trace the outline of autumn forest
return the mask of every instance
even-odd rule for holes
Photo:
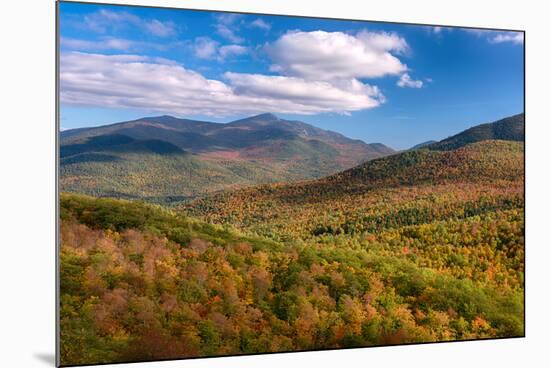
[[[69,365],[387,345],[524,336],[524,114],[473,127],[447,139],[408,150],[396,151],[382,145],[370,145],[302,124],[266,114],[220,127],[167,117],[151,118],[100,128],[62,132],[60,172],[60,344],[62,365]],[[193,140],[185,135],[193,129]]]

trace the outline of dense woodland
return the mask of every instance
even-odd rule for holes
[[[182,205],[174,210],[142,202],[62,194],[61,199],[61,364],[76,364],[364,346],[500,337],[524,335],[523,315],[524,239],[523,143],[486,140],[449,151],[421,149],[370,161],[363,165],[323,179],[289,184],[275,184],[222,192]]]

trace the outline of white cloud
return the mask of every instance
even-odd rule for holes
[[[267,31],[271,29],[271,25],[262,19],[260,18],[258,18],[256,19],[250,23],[250,26],[253,27],[261,29]]]
[[[452,27],[440,26],[423,26],[427,31],[429,33],[439,38],[440,37],[445,33],[454,31]]]
[[[237,56],[244,55],[248,53],[248,48],[244,46],[238,45],[226,45],[219,48],[218,57],[221,61],[231,56]]]
[[[93,31],[100,33],[104,33],[111,29],[121,28],[129,24],[141,24],[141,20],[139,17],[124,11],[114,11],[103,9],[101,9],[96,12],[84,16],[84,25]]]
[[[66,47],[75,50],[86,50],[90,51],[109,50],[127,51],[136,46],[138,46],[136,42],[129,40],[117,38],[106,38],[98,41],[84,40],[69,38],[61,37],[61,43],[62,47]]]
[[[199,58],[205,59],[209,59],[213,58],[217,55],[219,43],[207,37],[197,37],[192,47],[194,51],[195,56]]]
[[[244,39],[235,32],[239,29],[238,21],[243,17],[238,14],[225,13],[215,16],[216,22],[214,26],[216,30],[216,33],[230,42],[239,44],[244,42]]]
[[[237,95],[258,98],[264,98],[277,101],[290,110],[295,109],[304,113],[326,112],[330,111],[343,113],[375,107],[384,101],[384,97],[377,88],[363,83],[355,79],[340,82],[335,84],[324,81],[310,81],[295,77],[271,76],[256,74],[228,73],[224,74]]]
[[[217,34],[233,43],[240,43],[244,42],[244,39],[236,34],[230,27],[224,24],[217,24],[216,27]]]
[[[154,20],[145,23],[145,26],[148,31],[155,36],[160,37],[167,37],[172,36],[176,34],[176,27],[174,23],[170,22],[162,22],[156,19],[152,19]]]
[[[409,47],[405,39],[399,36],[395,33],[381,32],[372,32],[364,30],[357,34],[357,38],[364,42],[366,50],[371,49],[376,50],[379,52],[388,52],[392,51],[398,54],[404,53],[408,51]]]
[[[392,33],[362,31],[355,36],[340,32],[332,32],[318,31],[308,32],[296,31],[287,33],[272,44],[266,45],[265,49],[273,62],[271,69],[284,75],[293,76],[316,80],[327,80],[343,78],[373,78],[403,73],[408,69],[392,52],[398,54],[407,51],[408,47],[404,39]]]
[[[218,23],[229,25],[233,25],[233,24],[237,23],[238,20],[242,18],[242,14],[230,13],[223,13],[219,14],[216,14],[215,17]]]
[[[486,38],[488,42],[493,44],[508,43],[508,42],[513,44],[520,45],[524,44],[524,34],[521,32],[507,32],[497,31],[486,29],[464,29],[464,31],[473,35],[480,37]]]
[[[124,11],[116,11],[101,9],[96,12],[84,16],[84,26],[93,31],[99,33],[114,32],[129,27],[133,27],[140,30],[144,30],[148,33],[158,37],[166,37],[175,35],[177,33],[176,26],[173,22],[163,22],[157,19],[147,20],[131,13]]]
[[[385,97],[377,87],[360,81],[359,78],[374,78],[389,75],[402,75],[404,86],[420,88],[423,82],[411,80],[406,72],[408,68],[397,57],[408,51],[408,45],[404,39],[393,33],[363,31],[353,35],[337,32],[304,32],[296,31],[285,34],[272,44],[264,46],[273,63],[271,69],[280,75],[268,75],[226,72],[223,80],[208,79],[196,71],[190,70],[173,61],[136,55],[106,55],[71,52],[62,54],[61,79],[61,98],[63,103],[119,108],[130,108],[165,113],[220,116],[271,111],[300,114],[314,114],[328,112],[347,114],[351,112],[375,107],[385,102]],[[223,60],[250,52],[248,47],[236,44],[222,45],[208,37],[200,37],[184,45],[190,48],[198,58]],[[222,26],[231,27],[240,22],[239,17],[231,14],[216,17],[218,30]]]
[[[61,37],[61,46],[63,49],[67,49],[75,51],[82,51],[89,52],[110,50],[115,51],[134,52],[138,52],[149,49],[164,51],[171,48],[181,45],[181,43],[165,43],[153,42],[137,41],[121,38],[101,36],[96,40],[85,40],[65,37]]]
[[[403,88],[407,87],[412,88],[422,88],[423,84],[424,83],[420,80],[413,80],[408,73],[403,73],[397,83],[398,86]]]
[[[523,44],[524,42],[524,37],[523,33],[519,32],[508,32],[504,33],[500,33],[491,38],[490,37],[490,42],[493,43],[502,43],[509,42],[515,44]]]
[[[423,30],[424,28],[428,34],[432,35],[435,39],[440,40],[442,39],[444,34],[448,33],[453,31],[453,28],[449,27],[441,26],[422,26]]]
[[[196,57],[203,59],[218,59],[218,61],[222,61],[234,56],[239,56],[244,55],[249,51],[248,47],[234,44],[220,46],[219,42],[215,41],[208,37],[198,37],[190,44],[191,50]]]
[[[296,77],[272,76],[252,74],[225,73],[226,82],[209,79],[172,61],[136,55],[106,55],[71,52],[62,54],[60,75],[61,85],[61,102],[71,104],[117,108],[133,108],[146,111],[153,111],[186,115],[207,115],[222,116],[270,111],[301,114],[315,114],[321,112],[331,112],[346,113],[377,106],[385,100],[377,87],[365,84],[355,79],[335,82],[319,81],[311,81]]]

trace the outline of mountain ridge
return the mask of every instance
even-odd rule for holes
[[[473,143],[485,140],[497,140],[524,141],[525,137],[525,116],[523,112],[515,115],[510,116],[491,122],[476,125],[450,137],[424,147],[433,150],[450,150],[458,148],[466,144]]]
[[[193,198],[219,191],[259,185],[320,179],[327,183],[334,177],[350,176],[343,182],[329,184],[346,186],[364,175],[372,175],[364,167],[374,168],[378,165],[387,166],[392,174],[391,180],[404,179],[402,174],[408,170],[407,162],[428,159],[440,160],[436,170],[449,173],[456,169],[456,155],[444,156],[428,152],[451,151],[495,137],[521,142],[524,136],[523,113],[487,124],[478,125],[439,142],[398,153],[379,143],[367,144],[361,141],[350,139],[338,133],[327,131],[302,122],[280,119],[275,115],[266,113],[222,124],[176,118],[168,115],[138,119],[97,128],[62,132],[61,157],[61,188],[66,191],[125,198]],[[422,176],[434,170],[428,166],[416,174]],[[395,154],[402,158],[399,164],[392,158]],[[493,167],[486,167],[488,173]]]
[[[103,196],[112,195],[123,198],[192,197],[215,190],[268,183],[292,181],[323,177],[354,166],[364,161],[394,153],[393,149],[378,143],[371,146],[361,141],[348,138],[338,133],[327,131],[302,122],[280,119],[272,114],[261,114],[227,123],[216,123],[178,118],[167,115],[149,117],[97,127],[85,128],[61,132],[61,188],[65,190]]]
[[[223,123],[212,122],[174,117],[170,115],[164,115],[145,117],[127,121],[119,122],[92,127],[87,127],[63,130],[60,135],[62,143],[70,139],[84,138],[95,135],[100,135],[104,132],[111,132],[122,127],[131,126],[155,126],[165,128],[169,128],[181,132],[194,132],[201,131],[209,135],[215,135],[218,130],[230,129],[236,127],[250,127],[254,126],[261,127],[271,126],[275,123],[295,133],[300,132],[307,136],[311,136],[313,131],[313,136],[322,136],[331,137],[335,140],[370,145],[359,139],[355,139],[347,137],[340,133],[329,130],[322,129],[306,123],[296,120],[290,120],[282,119],[271,113],[264,113]],[[375,142],[374,144],[381,145],[382,143]],[[392,151],[390,147],[383,145]]]
[[[503,192],[493,199],[501,206],[515,206],[519,203],[517,198],[523,190],[524,166],[524,144],[521,135],[515,133],[523,131],[524,115],[520,114],[491,123],[473,127],[442,141],[443,145],[438,147],[439,142],[417,149],[408,150],[368,161],[351,168],[322,178],[291,183],[269,184],[226,192],[215,193],[179,207],[191,214],[213,222],[234,221],[237,226],[258,224],[257,231],[266,231],[265,224],[285,218],[299,219],[302,212],[317,208],[316,212],[330,218],[332,212],[340,214],[340,204],[347,203],[356,210],[359,202],[369,203],[369,196],[394,196],[398,193],[409,194],[409,187],[421,192],[431,187],[434,191],[460,191],[465,198],[474,194],[483,200],[485,194],[495,190]],[[282,205],[285,209],[284,216],[274,217],[270,209]],[[372,211],[367,203],[362,211]],[[499,134],[479,134],[480,129],[482,133],[495,132]],[[308,219],[311,232],[314,224]],[[497,202],[508,196],[504,203]],[[483,139],[496,137],[509,139]]]

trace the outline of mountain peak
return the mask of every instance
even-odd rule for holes
[[[230,122],[229,124],[236,125],[247,125],[251,124],[263,126],[266,125],[270,125],[273,123],[282,121],[277,116],[271,113],[264,113],[262,114],[256,115],[244,118]]]
[[[140,121],[149,121],[147,120],[156,121],[166,121],[181,120],[171,115],[158,115],[160,116],[155,116],[145,117],[137,120]]]
[[[279,120],[279,118],[275,115],[271,113],[264,113],[250,117],[253,119],[257,119],[274,120]]]

